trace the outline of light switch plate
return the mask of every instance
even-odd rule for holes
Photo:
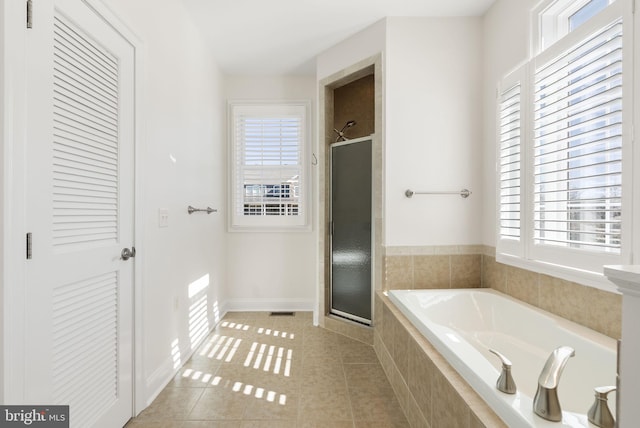
[[[169,226],[168,222],[169,216],[169,210],[167,209],[159,209],[158,212],[158,226],[161,228],[165,228]]]

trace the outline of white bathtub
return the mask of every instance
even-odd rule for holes
[[[594,400],[594,387],[615,384],[616,342],[611,338],[488,289],[465,289],[461,290],[396,290],[388,292],[389,298],[460,374],[483,398],[499,417],[510,427],[589,427],[586,414]],[[563,344],[575,348],[575,356],[570,358],[560,379],[558,392],[563,412],[563,422],[549,422],[535,415],[532,408],[538,377],[549,354]],[[513,362],[512,373],[519,391],[514,395],[503,394],[495,386],[501,367],[499,360],[488,349],[496,349]],[[615,392],[609,395],[609,409],[615,414]]]

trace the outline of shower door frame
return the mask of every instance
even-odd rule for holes
[[[339,142],[329,144],[329,233],[329,314],[334,315],[368,326],[373,326],[374,301],[375,297],[374,287],[375,275],[375,210],[374,206],[375,202],[375,183],[374,179],[375,171],[375,154],[375,133],[371,135]],[[334,181],[333,174],[334,167],[333,162],[333,148],[353,144],[361,143],[369,141],[371,148],[371,172],[369,180],[371,188],[370,209],[370,272],[370,279],[369,283],[370,291],[370,319],[366,319],[353,314],[338,310],[333,308],[333,288],[334,284],[333,271],[333,184]]]

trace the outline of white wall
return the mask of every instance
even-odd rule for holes
[[[536,0],[513,1],[509,0],[498,0],[485,15],[483,20],[484,46],[483,52],[484,58],[484,88],[483,120],[484,126],[483,139],[484,143],[483,152],[483,175],[484,195],[482,229],[482,241],[484,245],[496,246],[496,151],[496,91],[499,80],[509,72],[527,60],[529,53],[530,11],[536,4]]]
[[[225,193],[224,110],[221,76],[211,55],[179,0],[165,0],[159,8],[154,0],[106,0],[108,4],[144,43],[142,116],[144,136],[139,162],[142,185],[139,198],[143,212],[142,231],[143,243],[136,243],[139,250],[135,266],[142,269],[142,327],[141,335],[145,391],[137,396],[149,401],[171,379],[176,361],[183,364],[204,332],[199,327],[212,327],[215,320],[215,305],[219,304],[226,277],[225,233],[224,226]],[[187,205],[218,208],[218,214],[187,214]],[[158,212],[160,208],[169,209],[169,228],[158,228]],[[195,304],[206,301],[207,313],[196,310]],[[200,279],[203,290],[192,296],[198,286],[191,284]]]
[[[316,76],[317,80],[321,80],[331,75],[347,68],[362,60],[378,54],[385,51],[386,43],[387,19],[386,18],[377,22],[342,42],[319,54],[316,59]]]
[[[386,246],[472,245],[481,243],[481,216],[484,199],[482,174],[482,18],[387,18],[386,90],[385,195]],[[438,196],[416,195],[410,200],[403,195],[406,189],[417,191],[458,191],[464,188],[474,192],[467,200],[455,195]]]
[[[227,237],[227,249],[228,271],[226,293],[226,299],[229,309],[240,310],[312,310],[314,306],[316,277],[316,235],[314,231],[300,232],[228,232]],[[225,84],[225,99],[230,100],[310,100],[312,107],[310,114],[311,138],[315,139],[315,124],[316,86],[314,77],[227,77]],[[311,141],[310,147],[315,147],[315,141]],[[310,201],[315,204],[313,196]]]

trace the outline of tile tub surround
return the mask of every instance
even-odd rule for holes
[[[507,427],[502,421],[441,355],[389,300],[382,292],[376,294],[375,307],[378,322],[374,329],[374,348],[412,428],[425,427],[477,428],[482,427],[492,428]]]
[[[183,428],[210,427],[242,428],[333,427],[365,428],[378,427],[408,428],[409,424],[379,362],[373,347],[322,328],[312,326],[312,313],[297,312],[295,317],[271,317],[265,312],[229,312],[150,406],[128,424],[127,428],[156,428],[160,427]]]
[[[385,260],[385,290],[392,289],[428,289],[451,288],[481,288],[482,270],[482,254],[443,254],[419,255],[386,255]]]
[[[621,338],[622,295],[614,292],[610,292],[543,274],[510,266],[495,261],[495,248],[479,246],[448,246],[446,247],[387,247],[384,259],[384,279],[383,290],[400,289],[465,288],[485,287],[494,289],[522,301],[572,321],[616,339]]]
[[[619,293],[610,292],[543,274],[521,269],[496,262],[495,257],[484,254],[483,259],[483,274],[482,283],[484,287],[492,288],[537,307],[611,337],[618,340],[621,336],[622,312],[622,297]]]

